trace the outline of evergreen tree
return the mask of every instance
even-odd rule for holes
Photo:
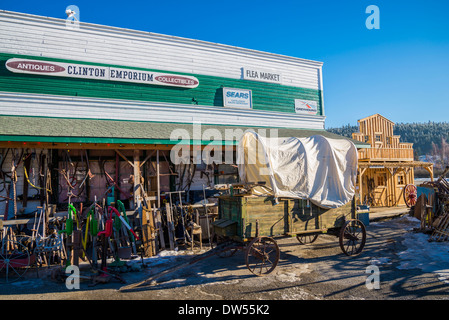
[[[413,147],[416,155],[431,155],[433,150],[433,149],[438,150],[437,153],[441,155],[447,155],[449,147],[447,141],[449,141],[449,122],[439,122],[429,121],[425,123],[396,123],[394,127],[394,134],[400,136],[400,142],[408,142],[413,143]],[[357,125],[348,124],[338,128],[330,128],[326,130],[352,139],[352,133],[360,131]]]

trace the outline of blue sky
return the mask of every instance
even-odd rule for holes
[[[324,1],[278,0],[181,1],[177,0],[155,1],[54,1],[0,0],[1,9],[66,19],[65,10],[68,5],[79,6],[81,21],[191,38],[314,60],[323,61],[324,102],[327,128],[349,124],[355,125],[359,119],[372,114],[379,113],[395,122],[449,121],[449,1],[359,0]],[[368,5],[376,5],[380,12],[380,29],[367,30],[365,23],[370,14],[365,12]]]

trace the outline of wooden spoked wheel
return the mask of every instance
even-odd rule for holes
[[[0,254],[0,283],[6,284],[11,283],[20,279],[25,274],[32,264],[34,259],[34,255],[30,256],[28,249],[23,245],[17,241],[9,240],[4,239],[1,243]]]
[[[345,222],[344,226],[340,230],[339,242],[341,250],[348,256],[353,256],[357,255],[361,253],[365,245],[366,241],[366,229],[364,224],[359,220],[354,219]]]
[[[403,196],[404,196],[404,200],[407,206],[410,207],[414,206],[416,204],[417,198],[417,188],[415,185],[411,184],[407,184],[404,189]]]
[[[319,235],[317,234],[313,234],[309,235],[307,234],[301,235],[300,234],[296,235],[296,237],[299,242],[304,245],[309,244],[310,244],[316,241]]]
[[[262,276],[266,275],[270,273],[274,270],[278,263],[280,255],[280,251],[278,246],[275,240],[269,237],[255,237],[249,244],[247,248],[245,257],[247,268],[254,274],[258,276]]]

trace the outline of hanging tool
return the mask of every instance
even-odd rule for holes
[[[120,213],[121,213],[128,224],[130,223],[128,218],[126,214],[126,210],[124,205],[122,201],[118,200],[117,201],[117,208]],[[129,232],[129,236],[133,251],[134,254],[136,254],[136,248],[135,239],[133,233],[130,232],[132,231],[127,231]]]
[[[95,249],[94,244],[95,246],[94,240],[97,236],[98,232],[98,221],[96,217],[96,204],[94,204],[90,209],[87,215],[86,222],[85,232],[85,236],[82,242],[83,247],[84,251],[83,250],[82,257],[84,258],[88,240],[89,235],[91,236],[93,244],[92,253],[92,257],[94,260]]]
[[[108,217],[106,221],[104,230],[99,232],[98,236],[102,237],[102,248],[103,246],[102,255],[102,264],[101,268],[103,271],[107,271],[107,242],[108,238],[110,238],[113,232],[113,226],[114,222],[113,217],[114,215],[119,218],[124,225],[134,236],[138,241],[139,238],[134,232],[127,222],[126,222],[115,207],[109,206],[108,209]]]
[[[22,207],[25,208],[27,207],[28,195],[28,186],[29,186],[28,182],[28,178],[26,174],[25,175],[23,178],[22,193]],[[25,172],[30,170],[31,162],[31,153],[28,154],[23,156],[23,168],[24,172]]]
[[[69,203],[68,206],[68,216],[66,220],[66,228],[63,230],[58,231],[58,234],[64,233],[68,235],[71,235],[73,231],[73,223],[74,215],[76,218],[76,210],[74,206],[73,205]]]
[[[17,213],[17,192],[16,188],[17,180],[17,169],[23,158],[22,157],[24,152],[22,148],[20,156],[13,151],[12,154],[11,178],[11,182],[13,186],[13,198],[12,196],[14,206],[13,209],[14,219],[16,219]],[[9,216],[9,206],[7,206],[7,212],[5,208],[5,211],[4,220],[8,220]],[[8,192],[9,196],[11,195]]]
[[[181,196],[181,191],[178,191],[179,199],[180,203],[181,217],[182,225],[184,234],[186,235],[189,242],[192,241],[193,243],[193,239],[191,239],[191,238],[185,227],[184,213]]]
[[[102,242],[102,256],[101,271],[103,271],[102,276],[106,277],[107,275],[107,255],[108,239],[112,234],[113,224],[113,220],[111,214],[109,214],[109,216],[105,222],[104,229],[103,231],[98,232],[98,236],[101,238]]]
[[[109,213],[111,217],[113,213],[114,214],[115,214],[125,226],[129,232],[130,231],[133,234],[136,240],[139,240],[139,237],[138,237],[130,226],[120,214],[117,209],[111,206],[109,206],[108,209],[108,213]]]
[[[74,206],[70,203],[68,205],[68,216],[66,220],[66,222],[65,229],[58,231],[58,234],[66,234],[67,240],[67,247],[71,247],[72,246],[71,239],[72,241],[73,225],[73,220],[75,216],[76,218],[76,210]],[[71,249],[68,248],[67,253],[67,257],[66,266],[69,266],[71,263]]]
[[[173,193],[177,193],[179,197],[180,207],[181,222],[182,226],[183,236],[184,240],[186,237],[187,239],[190,243],[191,239],[190,236],[185,227],[185,224],[183,211],[182,198],[181,200],[182,194],[186,191],[182,191],[178,190],[180,191],[166,192],[165,193],[169,195],[170,207],[170,211],[173,215],[174,210],[172,209],[177,207],[172,204],[172,199],[171,194]]]

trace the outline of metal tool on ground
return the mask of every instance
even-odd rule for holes
[[[164,270],[158,273],[143,281],[125,286],[120,288],[119,291],[124,292],[133,290],[148,286],[156,285],[156,280],[171,273],[175,272],[179,270],[190,266],[205,259],[215,255],[218,253],[213,249],[204,253],[189,259],[188,261],[174,266]]]
[[[169,195],[170,207],[171,217],[173,220],[174,216],[174,213],[177,208],[179,208],[179,214],[181,222],[182,233],[183,235],[181,239],[185,241],[187,239],[188,242],[192,241],[192,240],[189,233],[187,232],[185,222],[184,215],[185,217],[184,210],[182,200],[182,194],[186,191],[175,191],[171,192],[164,192]],[[172,194],[178,194],[179,200],[179,206],[175,206],[172,201]],[[172,220],[173,223],[176,221]]]

